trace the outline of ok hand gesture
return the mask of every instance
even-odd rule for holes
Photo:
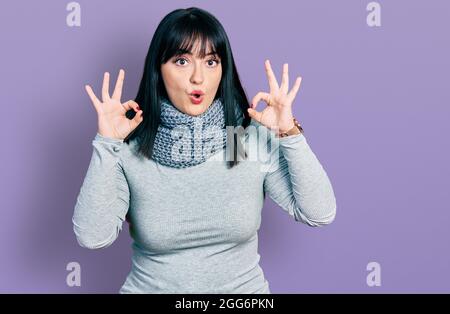
[[[292,106],[294,100],[301,84],[301,77],[297,77],[294,85],[291,91],[288,92],[289,84],[288,69],[288,65],[287,63],[283,65],[283,70],[281,86],[279,86],[271,67],[269,60],[265,60],[265,68],[269,83],[270,93],[262,92],[257,93],[252,100],[251,108],[248,108],[249,116],[270,129],[274,129],[278,132],[285,132],[291,129],[295,125],[293,121]],[[262,100],[268,104],[261,112],[254,110],[260,100]]]
[[[121,101],[122,90],[125,74],[123,69],[121,69],[118,76],[112,98],[109,94],[109,73],[105,71],[104,76],[102,90],[102,102],[98,99],[89,85],[86,85],[85,88],[93,104],[98,116],[98,133],[105,137],[123,140],[143,121],[143,111],[140,109],[138,104],[132,100],[130,100],[122,104]],[[128,119],[125,114],[129,110],[134,110],[136,113],[133,119]]]

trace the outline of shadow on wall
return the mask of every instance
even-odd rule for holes
[[[84,84],[89,82],[99,96],[103,71],[109,71],[112,77],[116,77],[120,67],[128,69],[122,101],[134,98],[142,72],[145,55],[129,55],[134,51],[140,51],[129,47],[140,47],[138,43],[123,43],[127,38],[131,40],[136,37],[128,36],[110,44],[119,48],[93,52],[89,66],[83,65],[86,69],[82,83],[75,83],[66,91],[61,90],[59,99],[54,99],[51,84],[47,85],[49,91],[42,91],[41,102],[63,104],[69,108],[66,112],[54,112],[54,117],[48,116],[52,129],[59,130],[40,140],[41,153],[35,156],[36,171],[30,183],[34,192],[28,201],[36,206],[30,210],[29,224],[26,228],[28,243],[23,248],[34,280],[42,281],[42,287],[35,292],[78,293],[117,293],[125,280],[131,265],[131,240],[128,229],[128,224],[124,222],[121,233],[113,245],[105,249],[91,250],[79,246],[73,231],[72,220],[74,207],[92,155],[92,142],[97,130],[97,120],[96,113],[84,89]],[[65,270],[69,262],[79,262],[81,269],[81,287],[69,287],[66,283],[66,278],[70,271]],[[96,61],[99,55],[109,55],[109,61],[103,65]],[[41,134],[49,134],[49,129],[40,131]],[[72,95],[67,99],[63,99],[62,95]],[[111,89],[116,80],[111,79]],[[128,67],[128,60],[135,62]]]

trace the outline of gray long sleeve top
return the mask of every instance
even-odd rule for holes
[[[136,155],[136,142],[132,141],[128,144],[120,140],[104,137],[97,133],[92,142],[93,154],[77,199],[72,220],[77,241],[83,248],[98,249],[111,245],[118,236],[127,215],[129,219],[133,253],[131,270],[118,293],[270,293],[269,285],[259,264],[258,236],[264,199],[267,195],[295,220],[315,227],[332,223],[336,214],[336,200],[331,183],[323,167],[311,149],[304,134],[275,139],[274,133],[270,132],[265,149],[257,148],[261,141],[256,140],[256,133],[248,132],[245,137],[248,150],[259,155],[242,161],[231,169],[227,169],[224,150],[217,152],[205,162],[188,168],[172,168]],[[253,120],[253,126],[266,128]],[[279,141],[279,145],[268,144]]]

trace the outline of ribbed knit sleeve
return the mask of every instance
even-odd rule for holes
[[[93,152],[87,172],[78,195],[72,219],[73,227],[78,243],[83,247],[91,249],[96,249],[106,247],[112,244],[118,236],[122,228],[122,224],[129,207],[129,201],[130,195],[128,186],[121,163],[120,154],[124,144],[122,140],[104,137],[97,133],[92,143],[93,148]]]
[[[334,220],[336,213],[336,201],[333,189],[330,181],[323,167],[314,153],[311,149],[304,134],[299,134],[277,139],[271,139],[275,147],[271,149],[271,157],[270,170],[266,173],[264,181],[264,190],[272,200],[274,200],[280,207],[291,215],[296,220],[307,224],[314,227],[329,224]],[[279,145],[275,145],[278,140]]]

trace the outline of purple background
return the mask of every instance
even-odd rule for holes
[[[81,27],[67,27],[66,1],[8,1],[1,3],[1,103],[4,114],[0,124],[2,133],[0,248],[0,292],[60,292],[65,293],[106,292],[117,293],[130,269],[131,241],[126,223],[118,240],[109,249],[92,251],[78,246],[72,228],[73,208],[92,153],[91,142],[96,132],[96,113],[83,87],[87,82],[99,93],[103,71],[111,71],[113,83],[121,66],[126,70],[123,100],[134,98],[142,72],[144,61],[153,32],[164,15],[179,7],[199,6],[213,13],[222,23],[228,34],[242,82],[250,99],[259,91],[269,91],[263,63],[269,57],[279,80],[283,62],[289,62],[291,85],[298,74],[304,78],[294,105],[294,113],[304,126],[309,143],[330,176],[337,199],[337,217],[333,224],[322,228],[312,228],[297,222],[268,199],[264,209],[260,237],[261,264],[273,293],[338,292],[450,292],[449,211],[449,107],[450,39],[449,35],[450,1],[381,1],[381,27],[369,27],[366,23],[368,1],[129,1],[81,1]],[[81,264],[81,287],[67,287],[66,266],[71,260]],[[371,260],[381,264],[381,287],[368,287],[366,266]]]

